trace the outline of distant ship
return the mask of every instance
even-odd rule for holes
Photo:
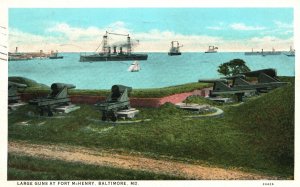
[[[209,48],[206,52],[205,50],[205,53],[217,53],[217,51],[218,47],[213,46],[209,46]]]
[[[39,59],[43,59],[48,58],[49,54],[44,53],[43,50],[41,50],[38,52],[20,52],[18,51],[18,47],[16,47],[15,52],[9,52],[8,55],[8,61],[21,61],[26,60]]]
[[[140,60],[147,60],[148,56],[147,54],[136,54],[132,53],[132,47],[137,43],[132,43],[129,34],[125,35],[124,34],[110,33],[106,31],[106,33],[103,37],[103,39],[100,45],[102,45],[102,51],[99,53],[94,54],[90,55],[80,55],[80,62],[84,62],[105,61],[121,61]],[[109,45],[108,42],[108,35],[128,36],[127,37],[127,42],[122,44],[116,45]],[[126,48],[126,51],[123,51],[123,48]],[[119,51],[117,51],[117,48],[119,48]],[[111,52],[111,49],[113,49],[113,52]]]
[[[295,55],[295,49],[292,48],[292,46],[290,46],[290,51],[284,55],[291,57],[294,57]]]
[[[58,56],[58,51],[54,52],[52,50],[51,53],[49,57],[47,58],[52,59],[63,59],[63,56]]]
[[[283,52],[279,51],[275,51],[274,47],[273,49],[272,47],[272,51],[264,51],[263,49],[260,51],[253,51],[253,48],[251,52],[246,52],[243,54],[248,55],[260,55],[264,56],[269,55],[279,55]]]
[[[8,61],[18,61],[29,60],[33,59],[32,56],[22,53],[13,53],[9,52],[8,55]]]
[[[177,41],[172,41],[171,43],[171,47],[169,52],[168,53],[169,56],[180,55],[181,55],[180,48],[181,47],[183,47],[183,45],[179,46],[179,42]],[[175,47],[174,43],[178,43],[177,44]]]

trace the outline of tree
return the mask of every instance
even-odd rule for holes
[[[242,73],[251,71],[250,70],[250,69],[246,64],[244,60],[240,59],[233,59],[228,62],[224,63],[220,65],[219,64],[219,69],[217,71],[222,74],[226,76],[231,76]]]

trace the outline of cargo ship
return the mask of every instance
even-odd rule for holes
[[[18,51],[18,47],[16,47],[15,52],[9,52],[8,55],[8,61],[21,61],[25,60],[40,59],[44,59],[49,57],[49,54],[48,53],[44,53],[43,50],[41,50],[38,52],[20,52]]]
[[[179,42],[177,41],[172,41],[171,43],[171,47],[169,52],[168,53],[169,56],[180,55],[181,55],[180,48],[181,47],[183,47],[183,45],[179,46]],[[177,43],[177,46],[174,45],[174,43]]]
[[[292,48],[292,46],[290,46],[290,51],[284,55],[291,57],[295,57],[295,49]]]
[[[137,42],[132,42],[130,37],[129,34],[125,35],[124,34],[112,33],[106,31],[106,32],[101,43],[97,49],[96,48],[96,52],[101,45],[103,47],[102,48],[101,52],[90,55],[80,55],[80,62],[85,62],[106,61],[123,61],[142,60],[147,60],[148,56],[147,54],[140,54],[132,53],[132,48],[139,43],[138,39]],[[127,37],[127,41],[124,43],[116,45],[110,45],[108,39],[108,35],[112,35],[125,36]],[[126,51],[123,50],[125,47]]]
[[[217,51],[218,47],[213,46],[209,46],[209,48],[206,52],[205,50],[205,53],[217,53]]]
[[[51,53],[49,57],[47,58],[52,59],[63,59],[63,56],[59,56],[58,53],[58,51],[55,52],[51,51]]]

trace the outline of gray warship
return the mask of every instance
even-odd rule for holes
[[[139,41],[135,42],[135,43],[131,41],[129,34],[125,35],[126,34],[111,33],[106,31],[106,32],[101,43],[97,49],[96,48],[96,52],[100,46],[102,46],[102,50],[101,52],[90,55],[80,55],[80,62],[84,62],[105,61],[122,61],[141,60],[147,60],[148,56],[147,54],[140,54],[132,53],[132,50],[133,46],[139,43]],[[125,36],[127,37],[127,42],[122,44],[116,45],[109,45],[108,40],[108,35],[112,35]],[[123,51],[125,47],[126,51]]]

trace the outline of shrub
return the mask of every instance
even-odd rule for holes
[[[230,61],[219,65],[219,69],[217,71],[222,74],[226,76],[232,76],[240,73],[249,72],[250,70],[248,66],[246,64],[244,60],[240,59],[234,59]]]

